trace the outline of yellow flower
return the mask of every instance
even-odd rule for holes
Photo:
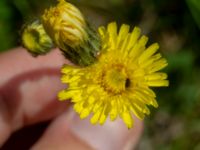
[[[53,46],[52,40],[50,38],[46,33],[44,29],[42,24],[37,20],[24,27],[22,34],[22,43],[25,48],[31,53],[36,56],[41,54],[45,54],[50,51]]]
[[[61,101],[69,99],[73,102],[75,111],[79,114],[81,119],[88,117],[91,113],[93,115],[90,120],[92,124],[101,123],[99,124],[104,124],[108,115],[113,122],[118,116],[122,118],[127,127],[130,128],[133,126],[133,122],[132,114],[136,115],[139,119],[143,119],[145,115],[151,114],[147,105],[151,105],[155,107],[158,107],[155,94],[150,87],[168,86],[167,73],[157,72],[167,66],[167,62],[166,59],[162,58],[160,53],[156,53],[159,47],[157,43],[153,44],[146,48],[145,46],[148,40],[146,36],[140,36],[140,29],[136,26],[131,33],[128,25],[122,25],[118,34],[116,23],[110,23],[107,28],[101,27],[99,28],[99,32],[102,42],[102,49],[97,62],[94,64],[84,68],[66,65],[63,66],[62,71],[63,75],[61,80],[64,83],[68,84],[68,88],[60,92],[58,96]]]
[[[65,50],[67,45],[71,46],[69,47],[74,47],[78,45],[84,41],[87,37],[86,30],[85,32],[86,24],[84,18],[81,13],[76,7],[69,3],[64,0],[59,0],[59,2],[56,6],[49,9],[45,11],[42,17],[42,22],[46,31],[53,40],[58,47]]]

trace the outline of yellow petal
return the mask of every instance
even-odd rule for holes
[[[111,103],[112,107],[110,113],[110,120],[113,121],[117,118],[118,114],[118,108],[116,100],[115,99],[112,101],[112,105]]]
[[[63,90],[58,93],[58,98],[60,101],[67,100],[73,97],[73,95],[78,93],[80,91],[70,90],[71,91],[67,90]]]
[[[143,68],[146,68],[153,64],[153,62],[154,62],[158,60],[162,57],[160,53],[156,54],[152,56],[150,56],[152,57],[146,60],[142,63],[138,64]]]
[[[139,40],[130,51],[129,55],[130,59],[132,59],[134,62],[136,57],[137,58],[143,51],[144,48],[145,50],[145,46],[148,40],[148,37],[144,36],[142,36]]]
[[[125,58],[124,58],[125,60],[127,56],[129,51],[128,52],[127,46],[129,42],[130,44],[130,34],[128,34],[124,40],[121,46],[120,50]],[[122,56],[121,55],[121,57],[122,57]]]
[[[138,99],[130,98],[130,103],[132,103],[134,105],[141,111],[144,109],[145,105],[143,102],[136,100]]]
[[[101,37],[104,38],[105,38],[106,32],[106,31],[105,27],[102,26],[98,28],[98,31]]]
[[[123,24],[120,29],[117,41],[118,45],[117,43],[117,47],[121,45],[121,44],[128,34],[130,27],[129,25]]]
[[[107,117],[107,113],[106,115],[105,111],[107,107],[107,106],[106,104],[103,108],[102,112],[99,119],[99,124],[102,125],[105,123]]]
[[[111,43],[110,43],[114,49],[116,45],[117,33],[117,26],[116,22],[111,22],[113,23],[109,23],[107,29],[109,34],[109,38]]]
[[[89,116],[89,115],[91,111],[92,106],[90,106],[88,107],[83,109],[80,114],[80,118],[83,119]]]
[[[117,107],[116,109],[115,107],[111,109],[110,116],[110,120],[113,121],[117,118],[118,114]]]
[[[134,87],[133,89],[141,92],[145,94],[146,95],[150,96],[151,97],[156,97],[155,93],[149,88],[147,87]]]
[[[130,108],[131,108],[132,112],[136,115],[136,117],[142,120],[144,119],[144,113],[137,108],[137,107],[132,104]]]
[[[62,66],[61,72],[66,74],[73,70],[75,68],[69,65],[65,65],[67,64],[63,65],[63,68]]]
[[[75,104],[74,105],[73,107],[76,112],[80,114],[83,109],[83,106],[82,106],[84,102],[83,101]]]
[[[165,86],[169,86],[169,81],[167,80],[154,80],[153,81],[149,81],[146,83],[150,86],[155,87]]]
[[[150,104],[156,108],[159,106],[156,100],[154,99],[152,99],[150,103],[152,103]]]
[[[145,78],[147,81],[158,80],[163,80],[167,78],[167,74],[165,73],[152,73],[154,74],[146,75]]]
[[[141,76],[143,77],[145,74],[145,73],[144,69],[138,69],[134,71],[132,76],[136,78],[138,77],[142,77]]]
[[[92,124],[96,124],[98,121],[101,114],[101,110],[99,110],[95,113],[94,114],[93,116],[90,120],[90,121]]]
[[[136,91],[133,93],[134,98],[135,97],[142,102],[146,104],[150,104],[149,98],[148,95],[147,96],[144,92],[143,94],[141,91],[134,90]]]
[[[147,114],[148,116],[150,113],[150,111],[148,107],[146,105],[144,109],[143,108],[143,113]]]
[[[139,39],[138,43],[140,46],[141,47],[145,46],[148,41],[148,37],[144,35]]]
[[[122,118],[124,122],[128,128],[128,129],[132,128],[133,124],[133,119],[130,113],[128,112],[123,112],[121,118],[122,116]]]
[[[161,59],[155,62],[150,66],[148,70],[149,70],[149,73],[152,73],[160,70],[166,67],[168,64],[166,60],[167,59],[162,58]]]
[[[102,113],[99,119],[99,124],[102,125],[105,123],[107,116],[106,115]]]
[[[155,43],[153,44],[146,49],[139,58],[138,62],[139,62],[140,65],[142,63],[149,58],[158,50],[159,46],[157,43]]]
[[[140,28],[136,27],[135,26],[130,36],[130,40],[128,44],[127,43],[127,48],[129,51],[132,47],[133,49],[133,47],[138,39],[141,33],[141,32]]]
[[[80,76],[76,76],[70,77],[67,75],[63,75],[61,78],[62,83],[67,83],[77,81],[80,79]]]
[[[96,101],[96,97],[95,97],[91,95],[91,96],[88,97],[88,102],[90,105],[94,103]]]
[[[95,113],[98,111],[99,111],[99,108],[100,110],[103,104],[103,101],[99,100],[101,99],[97,99],[95,105],[94,103],[94,107],[92,111]]]

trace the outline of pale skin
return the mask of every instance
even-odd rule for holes
[[[59,102],[57,99],[57,93],[65,87],[60,80],[60,68],[65,63],[71,63],[65,59],[59,50],[55,50],[44,56],[40,56],[36,58],[33,57],[22,48],[17,48],[0,54],[0,148],[14,132],[26,126],[49,120],[53,120],[45,131],[44,133],[32,147],[31,150],[65,150],[69,149],[82,150],[87,150],[94,149],[94,145],[89,142],[73,132],[70,126],[73,121],[70,120],[69,113],[71,113],[71,109],[69,110],[71,104],[68,101],[64,102]],[[124,129],[120,131],[118,139],[112,141],[120,144],[119,145],[122,149],[135,147],[137,145],[143,129],[143,122],[136,119],[135,124],[133,129],[129,130]],[[100,143],[102,138],[101,135],[105,134],[101,132],[101,134],[96,134],[98,141]],[[78,120],[80,126],[81,128],[81,120]],[[117,132],[122,129],[118,128]],[[89,126],[87,131],[90,131]],[[103,130],[106,127],[102,127]],[[104,131],[110,131],[108,129]],[[98,146],[101,147],[101,143]],[[106,135],[109,134],[105,132]]]

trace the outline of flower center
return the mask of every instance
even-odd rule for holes
[[[130,85],[130,79],[128,79],[125,69],[121,67],[114,67],[109,70],[106,70],[106,71],[103,77],[103,85],[106,90],[115,94],[118,94],[126,90]]]

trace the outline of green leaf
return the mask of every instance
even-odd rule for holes
[[[191,12],[195,20],[199,27],[200,29],[200,0],[186,0],[186,1]]]

